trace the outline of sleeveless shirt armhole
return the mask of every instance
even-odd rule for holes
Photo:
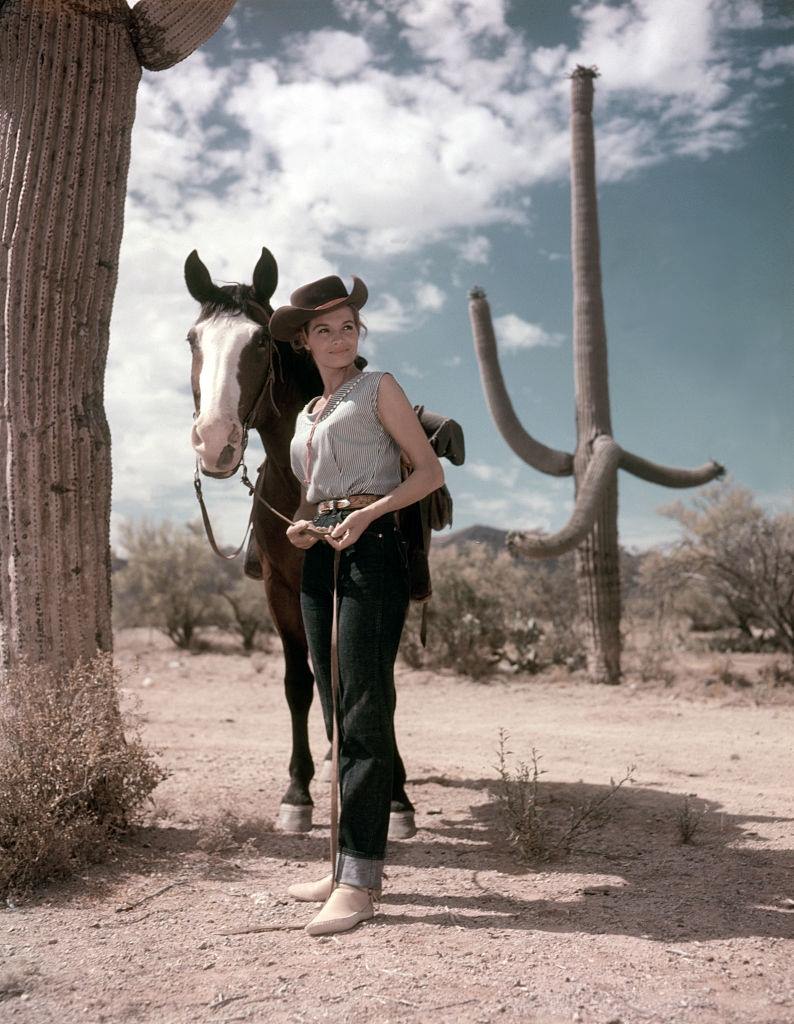
[[[378,409],[378,400],[381,382],[385,377],[390,376],[397,381],[389,371],[380,371],[372,375],[377,377],[371,399],[372,411],[376,419],[380,422],[380,419]]]

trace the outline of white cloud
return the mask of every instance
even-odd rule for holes
[[[759,67],[763,70],[768,70],[772,68],[784,66],[794,66],[794,45],[771,48],[763,51],[759,59]]]
[[[517,478],[519,470],[518,465],[513,465],[507,468],[491,463],[486,463],[475,461],[467,461],[464,465],[467,472],[484,482],[497,483],[509,488],[513,486]]]
[[[408,330],[413,322],[410,310],[399,299],[388,293],[384,293],[374,307],[367,306],[362,316],[368,327],[371,331],[379,333],[396,333]]]
[[[345,32],[325,29],[313,32],[304,37],[297,37],[289,57],[289,61],[298,65],[302,72],[307,71],[319,77],[334,81],[354,76],[372,60],[372,53],[368,43],[360,36]]]
[[[491,249],[491,243],[487,236],[483,235],[475,235],[463,241],[459,248],[459,255],[465,261],[472,264],[487,264]]]
[[[494,319],[494,328],[500,348],[507,350],[513,350],[546,346],[558,346],[564,339],[564,335],[556,333],[549,333],[541,325],[528,322],[511,313]]]
[[[418,285],[415,290],[415,297],[417,305],[419,309],[433,312],[439,311],[443,306],[446,300],[446,296],[444,292],[434,284],[430,282],[426,282]]]
[[[755,24],[759,6],[744,0],[722,5],[703,0],[633,0],[624,4],[588,3],[573,8],[582,30],[577,45],[530,49],[530,40],[508,27],[502,0],[374,0],[343,10],[360,31],[319,30],[283,43],[290,60],[239,57],[228,67],[211,66],[201,52],[165,75],[143,77],[135,135],[131,188],[134,200],[172,229],[200,221],[223,255],[240,242],[239,223],[283,255],[283,279],[295,280],[332,270],[335,253],[356,251],[364,260],[403,255],[438,241],[454,244],[465,262],[485,263],[490,255],[490,239],[479,228],[527,221],[528,190],[537,182],[567,178],[569,157],[568,86],[562,73],[577,61],[601,64],[596,110],[600,180],[618,180],[673,154],[703,156],[737,146],[752,123],[755,98],[749,67],[728,58],[726,31]],[[400,33],[414,64],[394,64],[393,34]],[[218,122],[212,132],[203,126],[211,114]],[[744,95],[733,94],[743,80]]]

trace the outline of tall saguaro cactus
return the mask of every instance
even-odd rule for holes
[[[136,94],[142,67],[162,71],[186,57],[221,25],[235,0],[142,0],[131,9],[124,0],[4,0],[0,5],[0,349],[2,353],[0,443],[3,482],[0,495],[0,670],[22,659],[61,667],[111,647],[109,528],[111,474],[109,433],[103,401],[110,314],[116,283]]]
[[[577,441],[573,455],[545,447],[525,431],[514,410],[502,377],[488,302],[481,288],[470,292],[470,313],[483,386],[492,416],[507,443],[525,461],[541,472],[559,476],[574,475],[576,502],[570,521],[558,533],[518,532],[510,539],[515,549],[531,557],[549,557],[576,548],[578,590],[587,643],[588,671],[594,682],[618,683],[620,679],[620,586],[617,517],[617,471],[620,467],[645,480],[670,487],[698,486],[722,474],[724,468],[712,461],[692,471],[654,464],[621,448],[612,436],[608,382],[606,334],[601,279],[592,113],[595,70],[579,66],[572,74],[571,128],[572,132],[571,194],[573,290],[573,338]]]

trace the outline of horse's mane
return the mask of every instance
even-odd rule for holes
[[[255,300],[253,285],[234,283],[220,286],[216,290],[216,295],[214,299],[203,302],[201,306],[201,319],[208,319],[220,313],[244,314],[249,300]]]

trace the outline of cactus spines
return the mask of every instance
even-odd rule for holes
[[[111,647],[109,521],[111,476],[109,432],[103,402],[110,315],[116,285],[132,127],[141,66],[166,67],[189,54],[222,22],[233,0],[149,0],[130,9],[124,0],[93,0],[89,3],[45,0],[8,0],[0,6],[0,228],[3,237],[0,247],[0,456],[5,474],[0,497],[0,672],[23,659],[64,667]]]
[[[573,287],[573,335],[577,444],[573,455],[547,448],[528,435],[516,416],[501,374],[489,306],[482,288],[470,292],[469,310],[484,391],[494,420],[509,446],[532,467],[551,475],[575,475],[575,507],[568,524],[552,536],[537,532],[516,532],[510,535],[510,546],[527,556],[548,557],[576,548],[577,576],[582,619],[585,626],[589,676],[596,682],[618,683],[620,679],[620,586],[617,523],[617,468],[623,469],[643,479],[669,487],[700,486],[724,473],[723,467],[713,460],[693,470],[662,466],[622,449],[612,436],[608,380],[606,329],[602,295],[592,112],[596,68],[579,66],[571,74],[571,123],[572,141],[571,186]]]

